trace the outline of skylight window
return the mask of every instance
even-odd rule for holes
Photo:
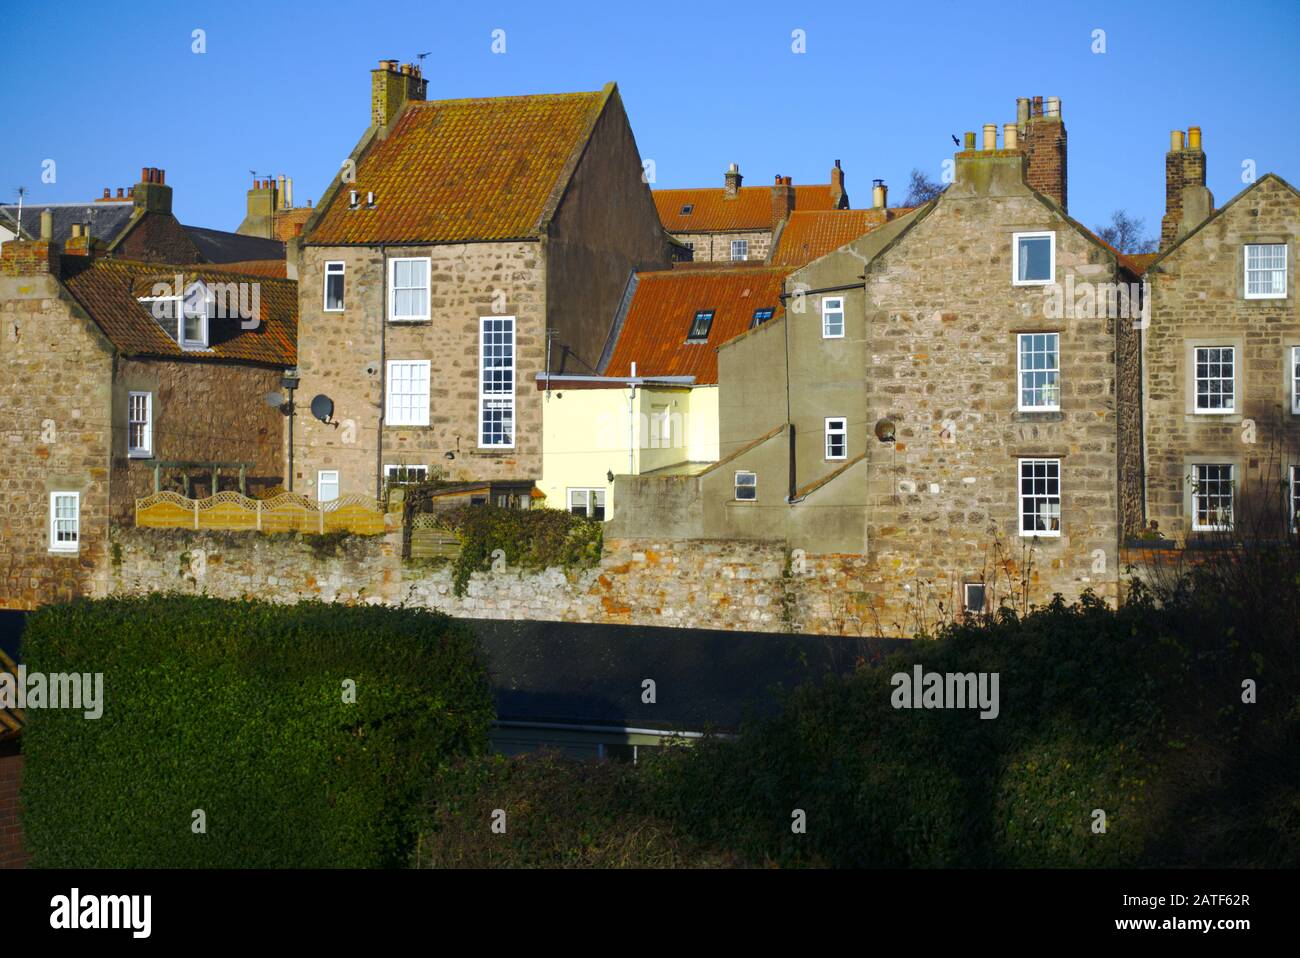
[[[764,323],[772,318],[774,314],[774,309],[769,307],[755,309],[753,314],[750,326],[751,329]]]
[[[681,210],[680,215],[690,215],[693,211],[694,207],[693,204],[687,204],[682,206]]]
[[[695,313],[687,338],[687,342],[706,342],[708,338],[715,311],[711,310],[702,310]]]

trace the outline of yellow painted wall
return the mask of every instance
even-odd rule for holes
[[[538,484],[549,508],[567,509],[569,488],[604,488],[606,519],[614,513],[613,485],[607,478],[610,471],[615,475],[636,474],[688,461],[707,462],[718,458],[718,409],[716,385],[689,388],[637,387],[632,404],[634,416],[629,415],[629,386],[615,389],[553,389],[543,404],[543,477]]]

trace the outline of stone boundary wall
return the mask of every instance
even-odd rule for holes
[[[648,625],[673,627],[873,636],[911,634],[899,624],[878,622],[871,610],[870,589],[879,587],[866,556],[793,556],[778,544],[714,540],[668,541],[608,539],[599,567],[568,572],[558,569],[527,573],[509,567],[474,574],[464,597],[455,596],[448,564],[402,562],[399,532],[373,537],[347,537],[335,544],[298,536],[200,530],[120,528],[113,530],[107,581],[108,594],[142,594],[155,591],[174,591],[287,602],[309,599],[430,607],[458,617]]]

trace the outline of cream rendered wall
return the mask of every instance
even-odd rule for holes
[[[546,496],[546,507],[567,509],[569,488],[604,488],[607,518],[612,515],[615,506],[609,474],[620,475],[637,474],[686,462],[709,462],[718,458],[718,390],[716,386],[688,388],[636,387],[632,405],[634,417],[629,416],[629,387],[587,389],[555,388],[543,402],[543,474],[538,486]],[[667,410],[671,430],[666,433],[653,425],[653,418]]]

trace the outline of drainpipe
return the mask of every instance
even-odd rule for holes
[[[381,265],[381,303],[380,326],[381,336],[380,377],[380,390],[376,447],[376,499],[381,500],[383,496],[383,430],[385,421],[386,401],[386,337],[387,315],[387,244],[380,243]]]
[[[629,422],[629,450],[628,471],[629,475],[635,475],[635,464],[634,460],[635,448],[635,425],[636,419],[634,409],[636,393],[636,383],[632,381],[629,385],[628,400]],[[631,364],[631,377],[635,378],[637,373],[635,360]]]

